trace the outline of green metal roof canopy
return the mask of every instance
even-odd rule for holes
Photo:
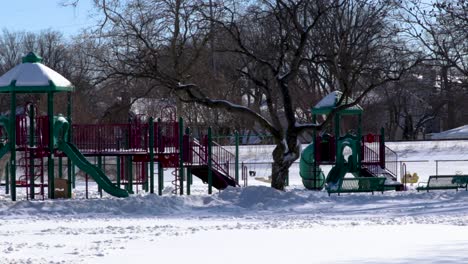
[[[334,109],[339,106],[337,104],[343,95],[343,93],[339,91],[334,91],[325,97],[314,106],[311,110],[312,114],[316,115],[329,114]],[[360,105],[355,105],[342,110],[338,114],[345,115],[362,114],[363,109]],[[348,97],[345,97],[340,105],[348,104],[354,102],[354,100]]]
[[[14,92],[19,93],[38,93],[61,92],[70,92],[74,90],[74,88],[70,81],[58,73],[46,66],[42,64],[42,58],[31,52],[22,59],[22,63],[10,70],[0,77],[0,93],[10,93]]]

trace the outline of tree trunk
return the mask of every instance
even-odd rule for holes
[[[272,154],[274,161],[272,165],[272,176],[271,187],[280,190],[284,190],[286,186],[286,181],[289,175],[289,168],[299,156],[300,149],[297,143],[297,135],[295,135],[289,140],[289,144],[287,146],[281,142],[277,144]]]

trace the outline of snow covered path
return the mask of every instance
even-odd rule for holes
[[[335,263],[461,263],[468,261],[468,256],[464,249],[468,248],[468,191],[443,191],[426,193],[408,192],[388,192],[384,194],[354,194],[328,197],[327,192],[313,192],[297,189],[281,192],[263,186],[254,186],[241,189],[231,188],[213,196],[201,195],[178,197],[172,196],[140,195],[125,199],[104,199],[20,202],[0,201],[0,263],[127,263],[131,262],[206,263],[282,263],[286,262]]]

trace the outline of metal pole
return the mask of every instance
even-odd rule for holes
[[[119,188],[120,188],[120,184],[121,172],[121,161],[120,163],[121,158],[122,157],[118,156],[117,155],[116,160],[117,174],[116,179],[116,183]]]
[[[72,99],[71,92],[67,92],[67,117],[69,124],[68,134],[68,138],[66,140],[71,143],[72,135]],[[74,180],[72,172],[72,163],[71,159],[67,156],[67,171],[68,181],[67,185],[68,191],[68,198],[72,198],[72,181],[74,187]]]
[[[190,167],[189,165],[186,169],[187,195],[190,195],[191,193],[191,172]],[[187,151],[187,153],[183,153],[187,158],[191,154],[190,151],[190,129],[187,127],[185,130],[185,135],[183,136],[186,136],[188,140],[186,142],[187,145],[184,151]],[[189,158],[187,160],[188,164],[189,163],[191,162]],[[183,142],[185,142],[184,139]],[[183,149],[185,148],[183,147],[182,147]]]
[[[49,130],[49,141],[48,164],[48,196],[51,200],[55,198],[54,192],[55,188],[54,183],[54,157],[53,153],[54,149],[54,137],[53,133],[54,111],[54,93],[50,92],[46,95],[48,95],[48,108]]]
[[[385,136],[384,129],[382,126],[381,131],[381,137],[379,149],[380,149],[380,154],[379,152],[380,160],[381,165],[380,163],[381,168],[385,168],[385,161],[386,163],[385,156]]]
[[[162,193],[164,186],[164,170],[160,159],[158,159],[158,195],[162,195]],[[161,118],[158,118],[157,122],[158,124],[156,133],[157,133],[157,144],[158,154],[161,150],[162,152],[161,143],[161,132],[160,130]]]
[[[438,160],[434,161],[436,162],[436,176],[438,176]]]
[[[127,186],[127,191],[131,194],[133,194],[133,170],[132,157],[130,156],[128,157],[126,157],[127,167],[127,177],[128,175],[127,181],[128,179]]]
[[[158,195],[162,196],[162,192],[164,187],[164,169],[161,163],[162,162],[158,162]]]
[[[9,135],[10,153],[11,151],[10,160],[10,171],[11,197],[12,201],[16,201],[16,93],[12,91],[11,96],[10,121],[10,131]]]
[[[212,194],[212,180],[213,182],[212,175],[212,131],[210,126],[208,129],[208,169],[208,194]]]
[[[97,159],[97,163],[98,167],[102,172],[103,167],[102,166],[102,156],[98,156]],[[98,192],[100,193],[101,199],[102,197],[102,189],[98,184]]]
[[[31,102],[30,106],[30,110],[29,108],[30,114],[29,118],[30,120],[30,129],[29,134],[30,132],[29,139],[29,145],[31,149],[29,150],[30,158],[30,165],[29,169],[30,179],[30,198],[33,199],[35,198],[35,189],[34,185],[35,181],[34,158],[34,152],[32,148],[34,147],[34,131],[35,133],[34,125],[34,121],[35,115],[34,110],[34,106]]]
[[[183,195],[184,191],[184,182],[183,184],[184,178],[184,173],[183,154],[183,137],[184,133],[183,126],[183,121],[182,117],[179,117],[179,179],[180,191],[180,195]]]
[[[9,194],[9,188],[10,190],[9,186],[10,184],[9,179],[10,179],[9,175],[10,171],[9,171],[10,169],[9,162],[7,162],[5,168],[5,193],[8,194]]]
[[[362,150],[364,143],[362,139],[362,116],[360,113],[358,116],[358,137],[359,146],[357,153],[356,152],[357,158],[357,168],[361,168],[362,154]]]
[[[192,179],[192,175],[190,167],[187,167],[187,176],[186,174],[187,178],[187,195],[191,195],[191,189]]]
[[[238,184],[239,182],[239,134],[237,130],[235,133],[235,179]]]
[[[149,144],[150,172],[150,193],[154,193],[154,121],[153,117],[150,117],[149,120]]]
[[[63,177],[63,158],[61,157],[59,157],[58,162],[58,166],[59,168],[58,172],[58,176],[61,180]]]

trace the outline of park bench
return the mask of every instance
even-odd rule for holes
[[[342,193],[369,192],[373,193],[376,191],[384,193],[383,192],[385,188],[384,185],[386,178],[382,177],[357,177],[355,178],[344,178],[340,180],[337,186],[331,186],[327,187],[327,191],[330,197],[332,193],[338,193],[339,196],[341,192]]]
[[[421,182],[418,184],[417,191],[441,190],[450,189],[454,189],[458,191],[458,189],[463,188],[468,191],[468,175],[436,175],[434,176],[429,176],[428,182]],[[420,185],[425,184],[425,187]]]

